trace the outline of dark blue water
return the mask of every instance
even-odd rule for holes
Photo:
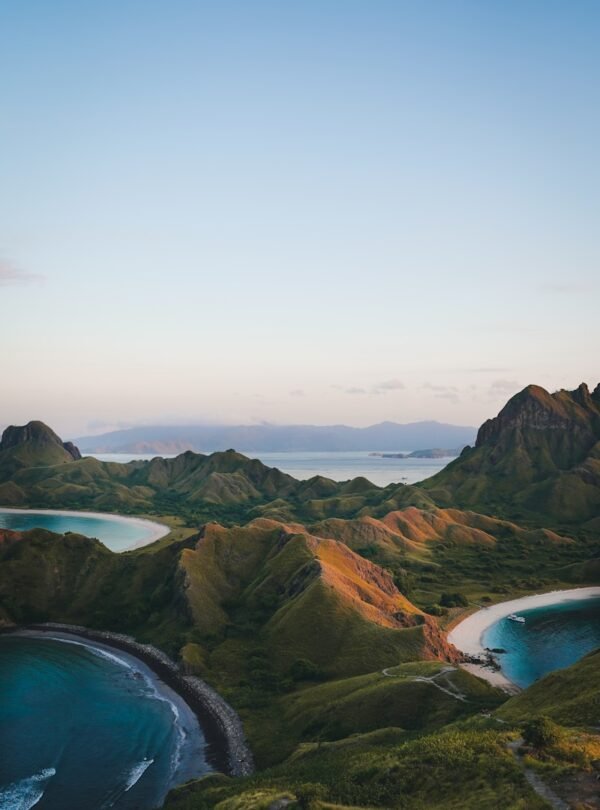
[[[504,648],[508,652],[497,656],[503,672],[510,680],[520,686],[525,687],[552,671],[569,666],[591,651],[600,648],[600,597],[595,599],[566,601],[549,607],[537,608],[518,612],[527,620],[524,625],[503,619],[488,629],[483,636],[483,645],[492,648]]]
[[[35,805],[36,810],[99,810],[112,807],[118,810],[144,810],[160,806],[168,789],[173,784],[209,771],[204,754],[205,742],[196,720],[179,698],[165,688],[158,691],[145,665],[120,652],[94,651],[85,646],[47,639],[16,637],[0,637],[0,810],[27,810]]]
[[[167,533],[169,528],[152,522],[133,519],[86,515],[79,513],[67,514],[55,514],[50,511],[41,510],[34,513],[6,510],[0,508],[0,527],[20,531],[24,531],[35,528],[41,528],[61,534],[71,532],[98,539],[113,551],[121,551],[150,542]]]

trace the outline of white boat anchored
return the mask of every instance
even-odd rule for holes
[[[525,619],[524,617],[517,615],[513,613],[509,615],[508,614],[507,619],[518,623],[524,624],[526,620]]]

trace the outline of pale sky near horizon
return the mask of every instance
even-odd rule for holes
[[[600,5],[594,2],[340,0],[266,1],[100,0],[0,1],[0,323],[2,391],[0,426],[41,418],[67,437],[127,424],[189,421],[369,424],[386,419],[402,422],[429,419],[475,425],[496,413],[509,396],[531,381],[551,389],[600,383],[600,227],[600,98]]]

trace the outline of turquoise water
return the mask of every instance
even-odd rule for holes
[[[143,810],[160,806],[171,784],[209,772],[204,755],[205,743],[197,722],[182,701],[169,690],[157,692],[146,666],[123,653],[93,651],[86,646],[47,639],[16,637],[0,637],[0,810],[28,810],[35,805],[36,810]]]
[[[526,620],[524,626],[503,618],[483,634],[484,647],[507,649],[507,653],[497,656],[503,672],[510,680],[520,686],[525,687],[552,671],[571,665],[593,650],[600,648],[600,597],[595,599],[566,601],[547,607],[537,608],[519,612]]]
[[[106,517],[87,516],[75,514],[69,515],[59,515],[41,511],[34,513],[9,512],[0,508],[0,527],[20,531],[24,531],[35,528],[41,528],[61,534],[71,532],[98,539],[111,550],[119,552],[138,545],[143,545],[159,535],[158,524]],[[165,526],[164,535],[169,530]]]
[[[316,475],[321,475],[337,481],[342,481],[361,476],[366,478],[378,486],[384,487],[392,483],[413,484],[431,476],[443,469],[452,459],[384,458],[369,455],[367,451],[326,452],[255,452],[245,451],[244,455],[261,460],[266,466],[275,467],[300,480],[305,480]],[[148,460],[154,458],[156,454],[91,454],[101,460],[124,463],[135,459]],[[166,454],[165,458],[173,458]],[[390,452],[404,452],[394,450]]]

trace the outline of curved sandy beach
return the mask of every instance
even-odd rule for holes
[[[132,517],[111,513],[69,510],[14,508],[0,507],[0,512],[12,514],[42,514],[66,517],[76,517],[100,519],[137,525],[144,529],[147,534],[146,538],[125,549],[114,553],[120,553],[147,545],[165,536],[172,530],[165,524],[138,517]]]
[[[600,597],[600,587],[595,586],[564,590],[560,590],[518,598],[486,607],[467,617],[456,625],[448,634],[447,640],[461,651],[470,656],[483,656],[485,652],[482,638],[486,630],[498,621],[510,614],[534,608],[550,606],[564,601],[577,600]],[[481,665],[469,663],[462,665],[465,669],[495,685],[511,692],[519,691],[518,687],[509,680],[502,672],[489,669]]]

